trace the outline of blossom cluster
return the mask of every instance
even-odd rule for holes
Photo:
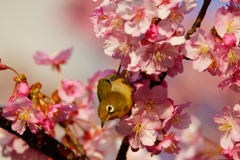
[[[180,105],[174,105],[174,101],[167,97],[167,86],[165,83],[152,87],[149,84],[149,79],[159,81],[159,75],[166,74],[171,77],[183,72],[182,59],[187,59],[192,60],[194,69],[200,72],[207,71],[212,75],[224,76],[228,78],[220,83],[219,87],[223,88],[228,85],[235,92],[240,92],[239,74],[240,70],[239,65],[240,52],[239,48],[240,32],[240,19],[239,2],[235,0],[231,0],[227,8],[223,7],[218,9],[215,16],[215,24],[210,32],[206,32],[199,28],[190,37],[190,39],[184,39],[185,29],[181,23],[184,19],[184,15],[192,11],[197,6],[196,1],[192,0],[174,0],[170,1],[144,0],[104,0],[94,11],[91,17],[93,23],[96,36],[105,40],[103,47],[106,54],[116,59],[121,59],[120,65],[126,70],[141,75],[145,78],[150,78],[134,85],[136,89],[134,95],[134,104],[132,108],[131,113],[120,118],[120,121],[116,129],[119,134],[124,135],[126,140],[134,151],[145,148],[152,154],[159,154],[162,150],[171,154],[178,153],[180,149],[178,145],[179,139],[174,132],[168,132],[171,127],[179,129],[187,129],[191,121],[187,113],[183,114],[182,109],[190,105],[190,102]],[[163,139],[159,138],[161,134]],[[221,1],[226,3],[226,0]]]
[[[142,85],[138,87],[134,95],[134,104],[132,109],[132,113],[130,116],[126,115],[120,118],[120,122],[116,127],[116,131],[127,138],[124,138],[128,141],[133,151],[134,150],[145,148],[152,154],[150,155],[158,154],[162,151],[172,154],[178,154],[181,148],[179,146],[179,137],[175,136],[176,132],[170,132],[169,130],[172,126],[176,129],[184,129],[188,128],[191,123],[190,117],[188,113],[182,113],[182,110],[187,107],[190,106],[191,102],[187,102],[186,104],[174,105],[174,101],[167,97],[167,87],[160,85],[155,86],[150,89],[148,80],[144,81]]]
[[[185,32],[184,26],[180,23],[184,20],[184,15],[192,11],[196,6],[196,1],[192,0],[179,0],[167,1],[145,0],[132,0],[128,1],[120,0],[112,1],[108,0],[103,2],[100,6],[96,8],[91,17],[91,19],[94,24],[94,30],[97,37],[106,39],[103,46],[105,54],[109,55],[116,59],[121,59],[121,64],[124,69],[137,72],[139,71],[144,72],[149,75],[157,75],[166,72],[172,77],[183,71],[182,62],[183,54],[179,51],[178,46],[185,42],[184,34]]]
[[[21,135],[25,132],[27,128],[34,134],[41,130],[54,137],[56,136],[55,129],[56,124],[59,124],[65,127],[68,132],[72,132],[73,127],[75,132],[77,129],[79,133],[75,137],[81,139],[88,156],[92,159],[103,159],[104,150],[105,149],[95,144],[102,144],[106,143],[106,136],[111,128],[111,125],[102,131],[100,127],[96,126],[89,121],[89,117],[94,113],[94,107],[95,103],[94,98],[94,92],[96,84],[99,78],[101,78],[114,72],[111,70],[107,70],[103,72],[97,71],[90,80],[89,78],[87,85],[77,80],[66,79],[61,81],[59,88],[55,91],[53,93],[51,98],[40,92],[42,85],[39,81],[29,87],[26,76],[24,74],[20,75],[12,68],[2,63],[0,58],[0,70],[4,70],[9,69],[14,71],[18,75],[14,80],[16,83],[13,93],[7,104],[2,110],[2,116],[12,121],[11,129]],[[0,143],[3,147],[3,156],[20,159],[24,159],[24,157],[29,159],[33,158],[33,154],[39,154],[38,158],[42,160],[47,160],[48,157],[32,149],[21,139],[15,136],[11,135],[7,141],[2,140],[0,139]],[[60,52],[51,57],[48,53],[40,51],[35,53],[34,58],[36,63],[42,65],[49,65],[56,69],[61,75],[61,65],[67,62],[70,57],[72,52],[72,48],[70,48]],[[73,144],[69,140],[66,135],[62,137],[62,141],[66,144]],[[9,134],[1,130],[0,133],[4,135]],[[70,148],[76,151],[76,145]],[[20,151],[18,146],[22,146]]]
[[[193,68],[199,71],[208,71],[211,75],[215,76],[216,75],[221,76],[228,77],[217,86],[223,88],[227,86],[235,92],[239,92],[240,88],[239,80],[240,60],[240,50],[239,46],[240,36],[240,12],[237,5],[231,1],[228,8],[222,7],[217,10],[215,16],[215,25],[212,29],[210,33],[206,32],[201,29],[197,29],[197,30],[185,44],[185,48],[183,49],[183,53],[189,58],[193,61]]]
[[[238,103],[232,108],[229,106],[225,106],[222,110],[222,115],[215,115],[213,118],[215,122],[215,123],[219,124],[219,125],[218,129],[223,132],[223,133],[220,140],[220,144],[223,149],[222,154],[226,156],[227,157],[232,158],[235,160],[239,160],[240,158],[239,152],[240,146],[239,147],[240,137],[240,103]]]
[[[178,47],[185,42],[184,34],[185,32],[182,22],[184,18],[184,14],[191,12],[196,6],[196,2],[192,0],[157,1],[153,0],[132,0],[128,1],[119,0],[115,1],[104,1],[100,6],[96,8],[91,17],[91,19],[94,24],[94,30],[98,38],[106,39],[103,46],[105,54],[121,60],[121,66],[126,70],[134,72],[139,74],[144,73],[151,76],[155,80],[159,80],[158,75],[165,72],[172,77],[183,71],[182,63],[182,59],[184,55],[180,52]],[[175,132],[167,133],[172,126],[178,129],[186,129],[191,122],[190,117],[187,113],[183,114],[182,109],[190,105],[190,102],[180,105],[175,105],[173,101],[167,97],[167,85],[159,85],[155,86],[150,89],[150,81],[146,80],[139,84],[135,84],[136,88],[134,95],[134,104],[131,111],[131,115],[126,115],[120,118],[119,124],[115,130],[120,134],[125,136],[131,147],[134,150],[145,148],[152,154],[158,154],[163,150],[171,154],[179,153],[180,148],[178,145],[179,141],[179,137],[175,136]],[[161,140],[160,135],[163,137]]]
[[[196,0],[104,0],[94,11],[90,18],[93,23],[96,36],[105,40],[103,47],[105,54],[121,60],[120,65],[123,71],[119,68],[118,74],[125,74],[125,78],[130,81],[133,89],[133,105],[129,113],[121,117],[119,123],[114,127],[118,134],[124,136],[124,142],[130,145],[133,152],[145,148],[151,156],[164,152],[171,154],[180,154],[180,138],[177,134],[177,129],[184,130],[182,135],[191,134],[195,139],[190,142],[182,137],[186,144],[190,144],[195,151],[188,155],[180,155],[176,158],[193,159],[194,155],[202,148],[204,139],[199,133],[199,126],[189,127],[192,122],[190,115],[182,111],[191,105],[191,101],[181,104],[177,104],[168,97],[168,85],[164,78],[164,74],[173,77],[183,72],[182,59],[188,59],[193,61],[193,68],[201,72],[208,71],[211,75],[226,76],[225,80],[218,85],[222,88],[228,86],[236,92],[240,92],[240,51],[239,47],[240,37],[240,13],[238,0],[230,0],[229,6],[217,9],[215,17],[215,24],[209,33],[199,28],[186,40],[185,35],[185,29],[182,23],[184,16],[193,10],[197,6]],[[90,159],[103,159],[106,152],[102,144],[109,143],[106,136],[114,126],[109,122],[103,129],[89,121],[94,112],[95,100],[95,87],[98,80],[111,74],[116,74],[114,70],[107,70],[103,72],[96,72],[86,85],[80,80],[62,79],[61,65],[66,63],[70,57],[73,49],[69,48],[53,56],[40,50],[33,56],[37,64],[51,66],[59,72],[59,86],[50,97],[41,92],[42,85],[39,81],[29,87],[25,74],[19,74],[12,68],[0,62],[0,70],[10,69],[18,75],[13,79],[16,83],[14,90],[7,104],[2,110],[2,116],[12,121],[11,129],[21,135],[28,129],[34,134],[40,130],[56,138],[55,129],[57,124],[64,128],[65,134],[60,140],[80,155],[79,146],[83,147]],[[239,160],[240,138],[240,104],[236,104],[233,109],[228,106],[224,107],[221,115],[213,116],[214,121],[219,124],[219,130],[223,132],[220,142],[221,154],[230,159]],[[12,135],[3,140],[6,133],[0,130],[0,143],[3,147],[4,156],[10,156],[14,159],[26,157],[30,159],[33,153],[39,155],[38,159],[48,159],[48,157],[32,150],[28,145],[19,138]],[[77,140],[78,146],[71,138]],[[224,3],[228,0],[220,0]],[[185,153],[190,152],[185,149]]]

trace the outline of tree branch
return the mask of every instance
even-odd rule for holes
[[[122,143],[117,156],[116,160],[126,160],[126,156],[129,146],[129,144],[126,144],[124,139],[126,138],[123,138]]]
[[[186,34],[185,38],[188,39],[190,38],[190,34],[191,35],[195,32],[197,27],[200,27],[201,23],[205,16],[207,10],[210,4],[211,0],[204,0],[203,6],[202,7],[192,27],[189,31],[188,29],[187,36]]]
[[[11,127],[12,121],[8,120],[4,117],[2,115],[2,108],[0,108],[0,127],[17,136],[22,139],[32,148],[50,157],[55,160],[84,160],[87,158],[85,157],[81,157],[75,154],[71,149],[67,147],[63,144],[58,141],[54,138],[48,135],[41,130],[38,133],[34,134],[28,129],[28,126],[25,131],[24,134],[20,135],[16,132],[11,129]]]

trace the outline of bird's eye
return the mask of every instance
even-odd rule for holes
[[[111,113],[113,113],[114,109],[115,108],[111,105],[107,105],[106,108],[107,111]]]

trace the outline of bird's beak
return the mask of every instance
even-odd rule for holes
[[[103,128],[108,119],[107,118],[103,118],[101,121],[101,128]]]

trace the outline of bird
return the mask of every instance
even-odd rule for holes
[[[133,105],[133,97],[134,91],[132,86],[128,79],[118,74],[112,74],[105,77],[106,78],[99,79],[97,87],[97,95],[99,100],[98,115],[101,121],[101,127],[103,128],[105,123],[110,120],[116,119],[121,117],[125,115],[129,112]]]

